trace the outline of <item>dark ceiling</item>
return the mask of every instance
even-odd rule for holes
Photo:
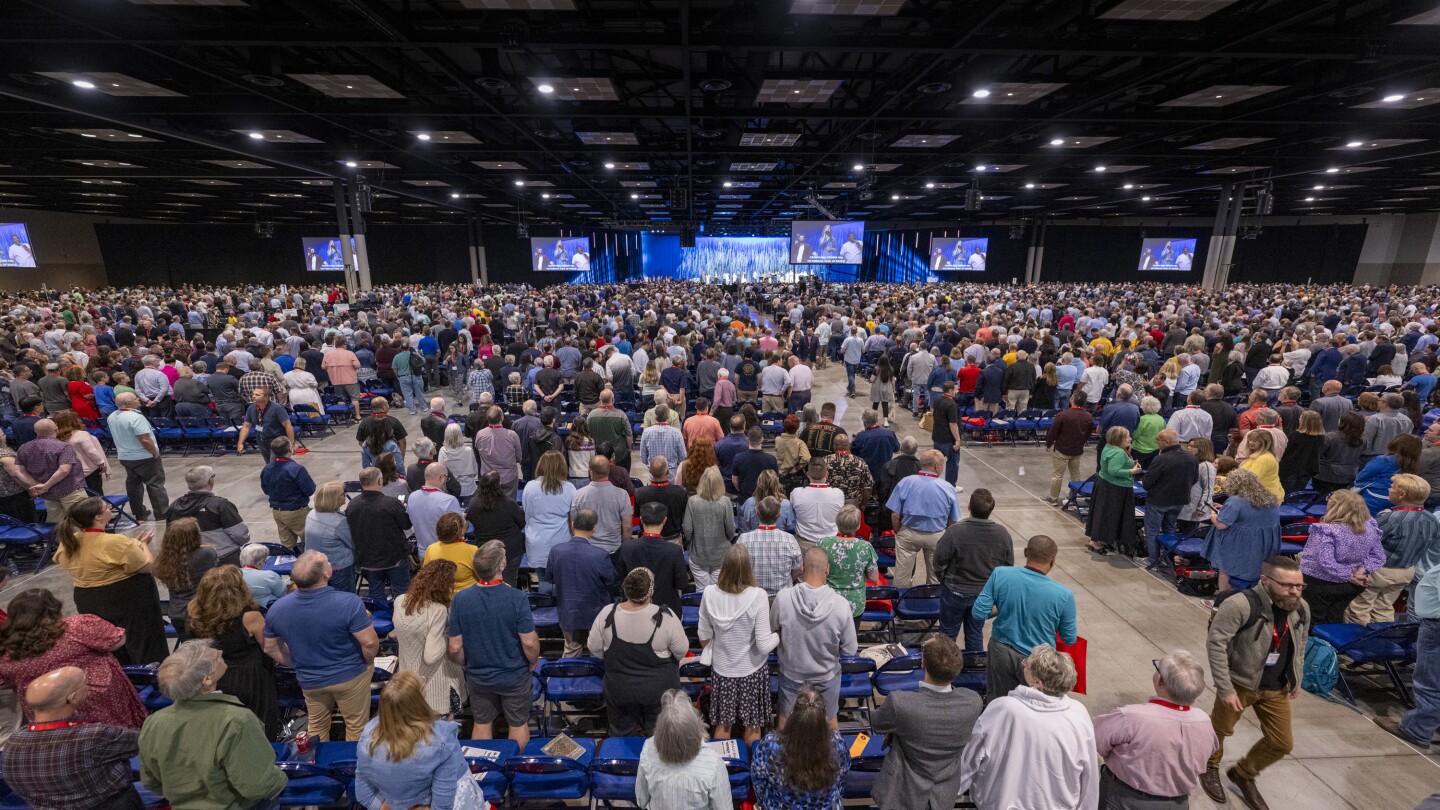
[[[632,227],[705,223],[707,229],[762,232],[795,217],[819,217],[808,192],[834,214],[903,223],[1103,215],[1211,216],[1221,180],[1272,180],[1277,214],[1376,214],[1440,209],[1440,0],[416,0],[9,0],[0,34],[0,204],[185,221],[335,221],[329,177],[363,175],[375,192],[373,222],[519,222]],[[966,213],[963,194],[978,181],[982,211]]]

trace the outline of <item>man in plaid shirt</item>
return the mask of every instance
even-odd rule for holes
[[[257,368],[245,373],[240,379],[238,386],[239,392],[244,402],[251,402],[253,398],[253,391],[262,388],[268,390],[270,402],[281,402],[280,390],[273,375]]]
[[[21,728],[10,739],[5,748],[4,774],[7,784],[35,810],[71,810],[75,808],[103,808],[107,810],[138,810],[145,807],[131,780],[130,759],[138,754],[138,730],[80,721],[76,717],[77,708],[89,697],[85,671],[73,666],[51,671],[32,682],[25,693],[35,721]]]
[[[478,364],[470,368],[467,380],[467,386],[469,390],[471,404],[480,403],[482,394],[489,393],[493,398],[494,392],[492,372],[487,368]]]
[[[760,500],[756,505],[756,512],[761,524],[754,530],[740,535],[736,540],[737,544],[745,546],[749,552],[756,583],[772,598],[782,589],[797,582],[802,566],[802,555],[798,542],[793,535],[778,528],[777,524],[781,511],[780,500],[772,496]]]
[[[643,430],[640,447],[641,462],[648,466],[652,459],[661,456],[666,457],[671,469],[677,469],[686,456],[686,449],[682,431],[670,425],[671,410],[667,405],[657,405],[655,412],[656,423]]]

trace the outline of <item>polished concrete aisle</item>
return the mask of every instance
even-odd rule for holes
[[[971,446],[962,455],[960,482],[968,492],[981,485],[992,490],[998,505],[995,515],[1015,536],[1017,557],[1027,537],[1043,533],[1055,539],[1062,550],[1053,576],[1078,594],[1080,634],[1089,640],[1089,695],[1077,696],[1095,715],[1123,704],[1146,700],[1150,693],[1151,660],[1178,646],[1204,658],[1207,611],[1198,600],[1179,596],[1174,587],[1115,555],[1097,559],[1085,551],[1082,526],[1074,517],[1044,504],[1051,466],[1044,448]],[[1421,753],[1380,729],[1362,712],[1305,694],[1294,703],[1295,753],[1260,776],[1260,787],[1273,809],[1411,810],[1423,797],[1440,790],[1440,760]],[[218,470],[217,492],[237,503],[256,540],[275,540],[275,528],[258,482],[259,456],[165,458],[172,498],[184,494],[183,472],[194,464],[210,464]],[[351,425],[332,437],[307,442],[312,452],[298,458],[317,481],[356,478],[360,458]],[[833,366],[817,374],[815,402],[834,397],[840,412],[839,423],[852,432],[860,429],[861,410],[868,405],[867,385],[859,383],[861,398],[845,398],[843,372]],[[69,576],[53,566],[38,574],[16,577],[0,594],[1,605],[25,587],[49,587],[70,604]],[[1248,714],[1227,747],[1227,766],[1260,736],[1253,714]],[[898,434],[917,433],[915,420],[902,410],[891,421]],[[1190,806],[1206,810],[1216,806],[1200,792]],[[400,411],[398,416],[418,436],[418,419]],[[119,476],[108,483],[107,492],[124,491]],[[1199,703],[1207,710],[1214,700],[1209,691]],[[1232,793],[1228,807],[1241,807],[1238,796]],[[1085,473],[1093,471],[1093,462],[1086,461]]]

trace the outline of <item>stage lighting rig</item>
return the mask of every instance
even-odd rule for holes
[[[838,219],[837,215],[830,211],[820,200],[814,189],[810,188],[806,193],[804,198],[805,202],[817,210],[828,219],[833,221]]]

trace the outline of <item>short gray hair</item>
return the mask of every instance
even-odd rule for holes
[[[1031,653],[1025,660],[1026,671],[1038,684],[1040,691],[1055,697],[1063,696],[1076,686],[1077,672],[1073,660],[1069,654],[1060,652],[1050,645],[1042,644],[1033,648]]]
[[[435,452],[435,446],[433,441],[425,437],[417,437],[411,443],[411,448],[417,458],[431,458]]]
[[[1204,669],[1196,657],[1185,649],[1177,649],[1170,652],[1160,660],[1158,665],[1160,676],[1168,693],[1177,704],[1189,706],[1201,695],[1205,688]]]
[[[682,765],[693,761],[699,754],[706,735],[706,728],[699,714],[686,694],[678,689],[671,689],[662,696],[662,704],[653,731],[653,740],[656,752],[662,762],[673,765]]]
[[[204,680],[215,672],[217,664],[220,660],[220,652],[207,640],[191,640],[181,644],[160,665],[157,671],[157,683],[162,694],[173,701],[182,701],[195,697],[201,693]]]
[[[1161,409],[1161,405],[1160,400],[1153,396],[1146,396],[1141,399],[1140,407],[1142,412],[1148,414],[1158,414]]]
[[[504,568],[506,559],[506,551],[502,542],[497,539],[493,539],[480,545],[473,557],[472,568],[478,579],[487,581],[495,579]]]
[[[269,555],[269,550],[267,546],[259,543],[250,543],[241,548],[239,555],[239,561],[242,566],[249,567],[258,567]]]
[[[859,510],[856,506],[848,504],[840,509],[835,519],[838,534],[854,535],[858,530],[861,524],[861,515]]]
[[[203,465],[198,465],[190,468],[186,473],[185,478],[188,491],[193,491],[203,490],[215,476],[214,470],[211,466]]]

